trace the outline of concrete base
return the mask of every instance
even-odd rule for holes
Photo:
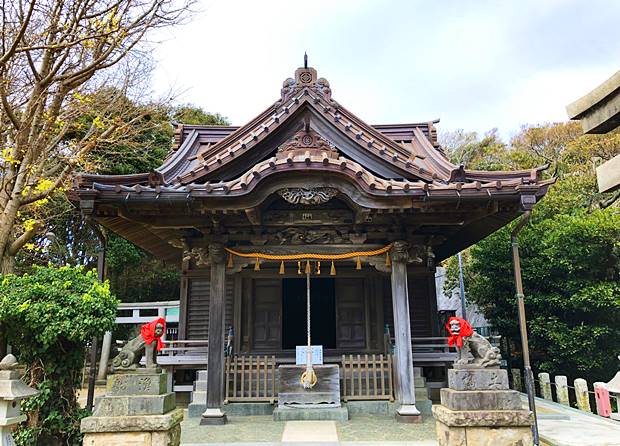
[[[423,422],[423,418],[422,415],[402,415],[396,412],[395,415],[395,420],[400,423],[403,423],[418,424]]]
[[[222,409],[227,415],[232,416],[244,416],[267,415],[272,415],[274,410],[274,405],[270,403],[260,403],[235,403],[225,404]]]
[[[170,413],[162,415],[129,416],[121,417],[97,417],[93,416],[85,418],[81,421],[81,430],[84,434],[83,446],[176,446],[180,445],[181,428],[180,424],[183,419],[183,409],[176,409]]]
[[[224,425],[228,422],[226,414],[221,415],[223,416],[201,417],[199,425],[200,424],[201,426],[208,425]]]
[[[277,407],[273,412],[273,421],[297,421],[318,420],[347,421],[349,418],[349,414],[346,407],[320,408],[297,408],[289,406],[284,407]]]

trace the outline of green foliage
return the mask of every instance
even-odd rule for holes
[[[454,146],[447,152],[455,156],[466,152],[475,169],[483,166],[490,153],[499,161],[499,169],[530,168],[545,164],[551,165],[545,176],[554,176],[556,181],[540,204],[536,205],[529,224],[519,236],[530,344],[534,366],[540,370],[593,380],[608,380],[611,372],[616,368],[616,358],[620,351],[617,340],[620,336],[620,210],[617,205],[619,194],[599,194],[596,189],[595,165],[620,153],[620,130],[607,135],[583,136],[577,122],[525,128],[499,151],[492,150],[475,135],[448,138],[449,142],[459,141],[466,147]],[[510,225],[483,240],[468,250],[470,255],[464,256],[465,282],[468,298],[479,306],[496,330],[519,344],[519,338],[510,241]],[[458,271],[455,257],[446,262],[449,284],[456,285]]]
[[[198,107],[187,104],[176,106],[161,104],[134,104],[126,97],[123,102],[123,116],[118,115],[117,108],[105,112],[106,119],[119,119],[126,115],[133,117],[133,122],[122,144],[100,144],[91,151],[81,166],[86,171],[102,174],[133,174],[151,171],[162,164],[173,143],[174,129],[171,122],[207,125],[228,125],[227,119],[218,114],[211,114]],[[16,272],[28,272],[33,265],[45,265],[50,262],[56,265],[87,265],[95,261],[98,248],[97,238],[83,221],[77,210],[69,204],[63,194],[52,198],[38,209],[37,219],[46,220],[46,230],[36,236],[32,248],[20,251],[16,265]],[[123,239],[113,234],[108,234],[107,261],[111,290],[125,302],[157,300],[170,300],[178,297],[179,277],[178,265],[167,265]],[[83,114],[72,128],[69,137],[76,138],[83,136],[100,113]],[[103,90],[93,94],[97,97],[96,103],[105,103],[105,96],[113,96],[112,92]],[[47,236],[54,233],[53,241]]]
[[[475,132],[466,132],[460,130],[442,135],[442,144],[450,161],[456,164],[463,165],[468,169],[489,170],[498,170],[505,167],[507,159],[507,149],[505,144],[501,139],[495,128],[481,137]]]
[[[16,440],[19,445],[81,445],[79,422],[87,413],[79,407],[76,398],[76,391],[80,384],[81,369],[84,363],[86,343],[95,336],[99,336],[114,326],[117,300],[110,292],[108,283],[101,284],[93,270],[87,272],[82,267],[35,267],[30,274],[5,276],[0,284],[0,322],[5,327],[8,341],[17,351],[19,361],[27,366],[26,382],[40,390],[40,394],[24,401],[21,408],[28,413],[28,423],[17,431]]]
[[[520,235],[521,255],[531,349],[535,366],[542,371],[586,377],[595,380],[608,380],[610,371],[614,369],[620,349],[617,342],[620,337],[620,209],[609,208],[588,213],[584,212],[571,215],[557,215],[530,225]],[[509,229],[503,229],[472,247],[472,259],[467,268],[468,295],[483,311],[501,333],[513,339],[518,339],[518,331],[512,274]]]
[[[178,300],[180,277],[178,264],[167,265],[117,235],[110,234],[107,253],[108,269],[108,275],[113,292],[125,302]]]
[[[203,110],[202,108],[194,106],[190,104],[184,104],[171,108],[170,117],[172,121],[184,124],[195,125],[229,125],[228,119],[218,113],[212,114]]]

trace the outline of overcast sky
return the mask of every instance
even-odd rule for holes
[[[154,53],[157,63],[153,81],[155,93],[181,92],[178,101],[192,103],[212,112],[220,112],[236,125],[244,124],[278,98],[282,82],[302,64],[304,51],[308,52],[309,64],[331,83],[334,98],[365,121],[372,124],[417,122],[440,118],[439,130],[462,129],[483,132],[495,127],[506,137],[516,133],[521,125],[566,120],[565,106],[586,93],[620,69],[620,0],[501,0],[485,1],[447,0],[437,1],[321,0],[301,1],[203,0],[199,6],[201,11],[187,24],[164,34]]]

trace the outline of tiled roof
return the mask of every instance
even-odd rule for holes
[[[245,194],[252,190],[261,179],[283,172],[326,170],[351,179],[370,194],[415,194],[473,193],[491,195],[504,188],[515,191],[528,185],[549,184],[541,181],[541,172],[545,167],[523,171],[471,171],[448,161],[438,145],[434,121],[411,124],[368,125],[332,98],[330,85],[324,78],[318,78],[314,68],[298,68],[294,79],[290,78],[284,81],[280,99],[248,123],[240,127],[177,125],[176,148],[156,171],[149,174],[118,176],[78,175],[76,185],[78,189],[91,188],[110,191],[184,193],[233,196]],[[318,150],[316,145],[305,145],[299,141],[313,134],[314,143],[320,140],[324,150]],[[353,148],[358,155],[364,155],[364,161],[343,153],[345,145]],[[295,140],[294,150],[282,151]],[[365,160],[371,160],[378,168],[374,168]],[[266,154],[257,158],[257,152]],[[275,156],[272,151],[280,147]]]

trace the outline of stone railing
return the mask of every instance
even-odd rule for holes
[[[556,375],[552,383],[550,374],[545,372],[540,372],[535,380],[537,396],[543,399],[561,404],[569,407],[573,407],[588,413],[594,413],[602,417],[620,421],[620,395],[610,395],[605,382],[595,382],[591,387],[585,379],[578,378],[573,381],[573,385],[569,385],[567,377],[563,375]],[[521,370],[512,368],[512,375],[513,389],[524,392]],[[618,412],[612,412],[612,403],[615,403]]]

